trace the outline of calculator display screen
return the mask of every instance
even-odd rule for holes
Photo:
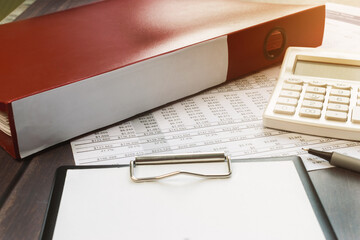
[[[338,64],[336,63],[320,62],[303,60],[297,59],[295,64],[294,73],[296,75],[310,76],[314,77],[331,78],[335,79],[354,80],[360,81],[360,66],[354,65]]]

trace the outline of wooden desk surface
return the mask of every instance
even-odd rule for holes
[[[35,239],[39,238],[43,221],[45,216],[47,206],[50,192],[56,168],[62,165],[74,165],[74,162],[69,141],[61,144],[21,161],[17,161],[11,158],[1,147],[0,149],[0,239]],[[310,176],[339,239],[359,239],[360,233],[360,174],[337,168],[310,172]],[[18,19],[23,19],[69,8],[99,0],[37,0],[34,4],[23,13]]]

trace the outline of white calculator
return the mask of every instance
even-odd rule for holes
[[[290,47],[287,51],[284,59],[278,81],[268,105],[263,116],[263,122],[264,126],[283,130],[328,137],[352,140],[360,140],[360,54],[348,53],[326,49]]]

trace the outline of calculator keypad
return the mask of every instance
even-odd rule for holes
[[[306,90],[306,92],[311,93],[321,94],[324,95],[326,91],[326,88],[313,86],[308,86]]]
[[[304,83],[303,80],[299,79],[291,78],[289,78],[284,81],[290,84],[295,84],[302,85]]]
[[[320,118],[321,115],[321,111],[319,109],[309,108],[304,108],[304,107],[300,109],[299,115],[303,117],[318,118]]]
[[[352,122],[355,123],[360,123],[360,106],[355,106],[357,107],[354,107],[352,114]]]
[[[293,115],[295,112],[295,107],[291,106],[277,104],[274,109],[275,114],[276,113],[289,115]]]
[[[331,89],[330,94],[331,95],[335,96],[350,97],[350,92],[349,90],[335,89]]]
[[[307,100],[318,101],[323,102],[325,98],[325,96],[321,94],[310,93],[306,93],[304,99]]]
[[[332,96],[331,94],[329,97],[329,103],[333,103],[344,104],[348,105],[350,102],[350,98],[346,97]]]
[[[327,107],[328,110],[339,111],[344,112],[348,112],[349,108],[348,105],[339,104],[329,103]]]
[[[284,105],[288,105],[296,107],[298,103],[298,100],[293,98],[280,97],[277,99],[277,103],[281,105],[281,104]]]
[[[317,80],[313,80],[309,82],[310,87],[311,86],[326,87],[327,83],[326,85],[326,82]]]
[[[297,115],[302,118],[306,118],[319,119],[323,115],[325,119],[330,121],[345,122],[351,117],[350,122],[360,124],[360,88],[358,88],[355,106],[350,109],[351,93],[352,85],[345,83],[341,83],[329,84],[323,81],[319,81],[315,80],[307,82],[301,79],[290,78],[285,80],[283,84],[275,106],[273,110],[274,113],[286,115]],[[296,110],[298,105],[300,105],[298,111]]]
[[[283,90],[280,92],[280,96],[282,97],[293,98],[298,99],[300,97],[300,93],[298,92],[287,90]]]
[[[335,83],[333,86],[333,88],[338,89],[346,89],[350,90],[351,89],[351,85],[350,84],[342,83]]]
[[[332,120],[345,122],[347,119],[347,113],[335,111],[328,110],[327,112],[326,110],[325,118],[328,120]]]
[[[285,56],[276,85],[270,100],[263,114],[263,125],[266,127],[287,131],[327,137],[341,139],[360,141],[360,78],[358,69],[360,66],[360,55],[355,53],[350,53],[334,51],[327,49],[320,49],[289,47]]]
[[[287,90],[299,92],[301,92],[302,88],[302,86],[301,85],[293,84],[283,84],[283,85],[282,89]]]
[[[302,107],[314,108],[319,109],[321,110],[323,106],[323,103],[322,102],[307,100],[303,100],[302,105]]]

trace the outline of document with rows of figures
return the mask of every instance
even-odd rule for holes
[[[306,153],[301,147],[314,148],[327,151],[334,151],[355,156],[360,154],[360,142],[348,141],[286,132],[274,129],[264,128],[262,124],[262,114],[270,97],[281,66],[276,66],[228,83],[158,109],[122,123],[77,139],[71,142],[76,165],[97,164],[126,164],[136,156],[200,152],[226,152],[230,157],[239,158],[266,157],[273,156],[300,155],[308,171],[331,167],[326,161]],[[352,7],[346,7],[341,5],[329,4],[327,9],[325,33],[322,48],[335,48],[360,52],[360,10]]]

